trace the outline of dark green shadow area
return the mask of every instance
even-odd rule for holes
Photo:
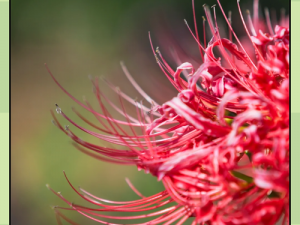
[[[0,53],[1,51],[0,60],[0,92],[1,90],[0,99],[0,113],[4,113],[9,112],[9,66],[8,68],[9,62],[9,57],[8,59],[9,51],[9,16],[8,5],[9,5],[8,1],[0,1],[0,13],[1,17],[0,22]]]

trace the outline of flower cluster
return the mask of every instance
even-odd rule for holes
[[[201,66],[196,69],[188,62],[181,64],[175,71],[169,66],[159,50],[153,51],[159,66],[178,92],[178,96],[161,105],[152,100],[135,82],[122,63],[122,68],[133,85],[147,101],[151,103],[151,108],[133,100],[105,79],[104,80],[120,97],[121,107],[117,107],[99,88],[97,77],[91,79],[102,113],[95,111],[89,103],[83,104],[67,92],[50,73],[54,80],[66,94],[96,117],[103,127],[98,127],[74,110],[77,115],[87,123],[102,132],[97,133],[82,127],[72,120],[57,106],[57,112],[73,125],[83,131],[98,138],[116,145],[125,146],[127,150],[99,146],[82,140],[68,128],[64,129],[54,115],[54,123],[77,143],[76,147],[82,152],[98,159],[114,163],[134,165],[156,177],[163,182],[165,190],[150,197],[144,196],[128,181],[130,187],[139,195],[140,199],[128,202],[111,201],[97,197],[83,189],[77,190],[67,179],[71,186],[83,199],[94,205],[94,208],[74,204],[49,187],[54,193],[68,204],[70,208],[95,221],[105,224],[111,224],[104,219],[117,219],[122,220],[148,218],[148,222],[137,224],[182,224],[190,217],[194,218],[192,224],[274,224],[281,219],[285,225],[289,223],[289,113],[289,19],[283,16],[274,28],[267,14],[266,23],[258,18],[258,1],[254,0],[254,15],[252,19],[248,11],[246,23],[238,2],[238,7],[244,27],[254,54],[247,52],[232,28],[230,18],[227,18],[218,0],[217,0],[229,28],[229,39],[221,38],[216,18],[215,8],[204,7],[207,23],[212,33],[212,37],[209,43],[201,43],[196,26],[194,35],[188,26],[199,47],[202,58]],[[104,100],[124,116],[124,120],[114,119],[103,104]],[[136,106],[137,118],[127,115],[122,98]],[[58,224],[63,219],[72,224],[77,224],[60,212],[63,207],[55,207]],[[106,211],[123,212],[136,212],[137,216],[107,216]],[[218,49],[220,57],[215,57],[214,49]],[[137,133],[136,128],[141,128],[142,134]],[[184,71],[186,80],[181,75]]]

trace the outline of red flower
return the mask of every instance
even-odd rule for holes
[[[142,198],[128,202],[119,202],[106,200],[95,196],[82,189],[78,190],[68,181],[77,194],[96,207],[90,208],[71,203],[60,194],[50,189],[74,210],[97,222],[111,225],[104,219],[109,218],[124,220],[129,219],[149,218],[149,222],[141,224],[170,224],[176,221],[181,224],[190,217],[194,218],[194,224],[274,224],[283,216],[283,223],[288,225],[289,211],[289,59],[289,29],[287,20],[283,18],[280,25],[276,25],[274,30],[267,16],[267,26],[258,17],[258,1],[254,0],[254,13],[253,22],[248,13],[248,26],[241,15],[246,31],[255,51],[255,61],[248,53],[235,34],[218,1],[220,7],[229,26],[231,34],[236,37],[237,45],[231,40],[220,37],[214,6],[212,16],[209,9],[205,6],[206,17],[213,36],[208,45],[201,45],[197,30],[194,37],[198,44],[204,62],[196,70],[190,62],[182,63],[175,72],[167,63],[158,50],[155,56],[158,64],[179,93],[177,97],[159,106],[137,85],[123,64],[124,72],[134,86],[149,103],[153,104],[151,109],[133,100],[106,80],[108,85],[124,99],[137,106],[137,119],[128,115],[122,103],[120,108],[113,104],[100,90],[97,77],[92,79],[95,93],[103,113],[96,112],[89,103],[83,104],[67,92],[57,81],[49,71],[54,80],[66,94],[96,117],[104,128],[100,128],[73,110],[79,117],[102,133],[93,132],[79,125],[72,120],[57,106],[57,112],[76,127],[96,137],[111,143],[127,147],[127,151],[99,146],[80,139],[69,129],[64,129],[53,115],[57,126],[77,143],[76,147],[82,152],[98,159],[116,163],[135,165],[156,177],[163,182],[166,190],[150,197],[146,197],[139,193],[128,180],[129,186]],[[103,105],[103,99],[124,116],[125,120],[114,119]],[[145,212],[136,216],[110,216],[102,213],[107,211],[126,212]],[[61,225],[61,217],[71,224],[77,224],[61,214],[62,207],[56,207],[57,222]],[[217,59],[212,51],[216,46],[223,55]],[[137,134],[133,127],[142,127],[143,135]],[[188,70],[187,81],[180,76],[184,70]],[[129,134],[122,126],[126,125],[131,129]],[[148,212],[157,208],[156,212]],[[268,26],[269,32],[264,30]]]

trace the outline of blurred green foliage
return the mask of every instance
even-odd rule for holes
[[[12,0],[11,5],[11,18],[12,106],[12,186],[11,190],[12,198],[12,225],[37,224],[56,224],[54,214],[48,205],[64,205],[62,201],[48,191],[45,185],[49,183],[53,188],[75,203],[81,203],[80,198],[71,190],[62,173],[64,169],[76,188],[79,185],[95,195],[114,200],[132,200],[137,198],[126,184],[124,178],[128,177],[137,188],[145,195],[151,195],[163,190],[162,184],[149,175],[137,171],[135,167],[127,167],[100,162],[82,154],[73,147],[68,137],[51,124],[49,109],[54,109],[54,103],[58,103],[71,118],[78,121],[71,111],[71,106],[75,105],[51,80],[43,64],[47,62],[50,68],[62,85],[79,99],[84,95],[93,103],[96,104],[87,75],[105,75],[129,95],[133,97],[139,96],[122,74],[119,64],[119,60],[124,60],[133,76],[146,92],[162,103],[176,94],[157,66],[150,48],[147,32],[150,30],[154,40],[157,36],[155,27],[160,25],[161,15],[173,28],[180,27],[185,28],[183,21],[184,17],[192,25],[192,13],[191,0],[153,0],[149,1],[129,0],[118,1],[106,0],[74,1],[48,0],[44,1],[32,0]],[[225,11],[237,12],[236,1],[221,1]],[[216,1],[196,1],[196,8],[199,22],[203,13],[202,6],[204,2],[212,6]],[[66,213],[81,224],[95,224],[77,213]],[[272,7],[278,11],[282,7],[288,9],[288,1],[272,1]],[[75,131],[84,139],[100,144],[105,144],[81,132]],[[116,103],[118,98],[105,86],[100,87]],[[251,7],[251,1],[242,1],[242,6]],[[270,1],[262,1],[263,8]],[[63,126],[65,121],[60,116]],[[114,111],[113,115],[118,116]]]

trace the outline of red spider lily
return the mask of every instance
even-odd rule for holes
[[[289,66],[289,20],[282,16],[280,23],[273,28],[271,21],[266,10],[267,24],[258,18],[258,1],[254,0],[254,9],[253,20],[248,12],[245,22],[238,1],[238,7],[245,30],[255,52],[254,57],[249,53],[236,35],[218,0],[220,8],[229,27],[230,35],[236,38],[236,44],[230,39],[221,38],[216,18],[215,7],[212,15],[208,6],[204,6],[207,21],[213,35],[209,43],[201,44],[195,22],[195,36],[189,28],[198,45],[203,61],[197,70],[191,63],[184,62],[174,71],[166,62],[159,50],[155,52],[150,39],[153,52],[159,66],[178,92],[178,96],[161,105],[153,101],[135,82],[123,64],[124,73],[139,92],[153,107],[148,108],[141,103],[136,102],[106,80],[104,80],[120,97],[121,107],[117,107],[101,91],[98,85],[98,78],[91,78],[95,94],[103,113],[96,112],[88,102],[82,103],[75,98],[62,87],[47,68],[50,74],[61,89],[76,102],[95,116],[103,127],[99,127],[85,118],[74,109],[75,113],[88,124],[102,132],[94,132],[79,125],[68,117],[57,105],[56,111],[77,128],[87,133],[110,143],[127,147],[127,150],[99,146],[82,140],[68,128],[64,129],[53,114],[55,125],[73,139],[77,148],[82,152],[98,159],[115,163],[133,165],[150,173],[164,183],[165,191],[146,198],[127,180],[129,185],[135,193],[139,195],[140,199],[127,202],[111,201],[97,197],[83,189],[78,190],[67,180],[76,193],[88,202],[94,205],[94,208],[74,204],[49,187],[56,195],[68,204],[71,208],[55,207],[57,222],[62,225],[61,218],[72,224],[77,224],[61,213],[60,209],[74,210],[95,221],[105,224],[112,224],[104,219],[117,219],[121,220],[149,218],[148,222],[135,224],[183,224],[188,218],[193,217],[193,224],[274,224],[282,218],[282,224],[289,224]],[[125,117],[124,121],[114,119],[103,104],[104,100]],[[127,115],[123,102],[123,98],[136,106],[137,118]],[[137,212],[137,216],[111,216],[104,213],[109,212]],[[213,50],[217,47],[222,56],[216,59]],[[137,134],[134,128],[141,128],[143,134]],[[185,80],[180,74],[189,70]],[[123,126],[130,128],[130,133]]]

